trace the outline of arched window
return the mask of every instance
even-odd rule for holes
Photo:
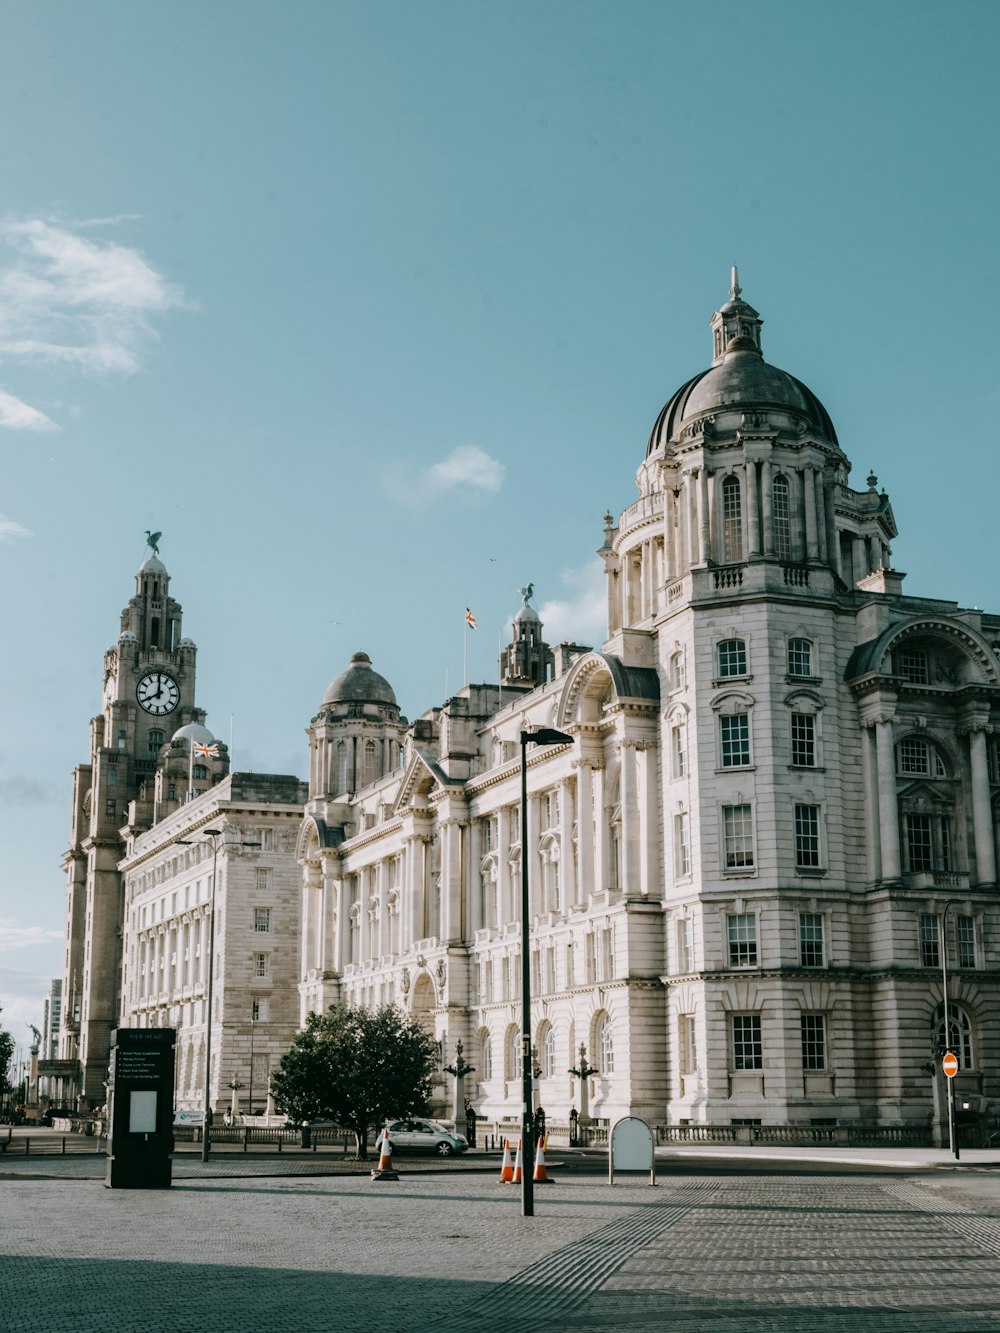
[[[736,638],[723,640],[717,644],[717,667],[719,679],[737,676],[743,676],[747,674],[747,653],[745,640]]]
[[[340,794],[348,791],[348,748],[346,740],[339,740],[336,745],[334,771],[334,794]]]
[[[904,870],[912,874],[950,873],[960,868],[953,834],[956,823],[955,790],[944,758],[933,743],[923,736],[910,734],[897,741],[895,752]]]
[[[603,1013],[596,1019],[594,1048],[596,1052],[598,1070],[601,1075],[609,1075],[614,1073],[615,1067],[613,1035],[611,1023],[607,1013]]]
[[[671,689],[680,689],[686,687],[686,668],[684,650],[680,648],[671,655],[669,663],[669,680]]]
[[[162,730],[158,729],[151,729],[147,739],[148,753],[150,757],[156,757],[160,749],[164,742],[164,734]]]
[[[481,1038],[480,1049],[480,1061],[481,1081],[488,1082],[493,1079],[493,1059],[491,1038],[488,1032],[484,1032]]]
[[[543,1078],[553,1078],[556,1072],[556,1046],[554,1029],[550,1022],[544,1026],[539,1040],[540,1062]]]
[[[787,478],[781,474],[774,476],[772,487],[772,523],[775,554],[780,559],[788,561],[791,557],[791,545],[789,499],[789,486]]]
[[[508,1080],[515,1081],[522,1078],[522,1059],[521,1036],[517,1027],[512,1025],[507,1031],[506,1067]]]
[[[722,483],[723,517],[723,559],[727,564],[743,560],[741,501],[740,481],[736,476],[728,475]]]
[[[811,677],[813,673],[812,664],[812,644],[810,640],[802,638],[793,638],[788,640],[787,661],[787,675],[798,677]]]
[[[973,1068],[972,1024],[966,1011],[949,1000],[948,1013],[950,1036],[946,1042],[944,1026],[944,1005],[939,1005],[935,1011],[933,1022],[934,1036],[938,1055],[949,1049],[954,1052],[958,1059],[960,1069],[968,1070]]]
[[[375,781],[378,777],[377,758],[377,748],[375,740],[369,740],[365,743],[363,761],[363,777],[361,785],[367,785]]]

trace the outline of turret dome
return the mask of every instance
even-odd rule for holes
[[[347,703],[354,704],[382,704],[397,707],[397,701],[393,689],[386,680],[372,669],[370,656],[363,652],[357,652],[352,655],[348,669],[333,680],[324,696],[323,705]]]
[[[171,738],[172,743],[183,741],[191,745],[196,744],[206,744],[211,745],[216,743],[216,739],[204,724],[194,722],[190,722],[177,730]]]

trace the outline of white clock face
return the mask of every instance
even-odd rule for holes
[[[151,671],[142,676],[138,682],[136,689],[136,697],[139,704],[147,713],[158,716],[168,714],[175,709],[179,701],[179,687],[172,677],[161,671]]]

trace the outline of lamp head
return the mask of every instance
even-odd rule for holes
[[[521,743],[533,742],[538,745],[557,745],[574,743],[573,737],[561,731],[551,728],[542,727],[534,730],[521,732]]]

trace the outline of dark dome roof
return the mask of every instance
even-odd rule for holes
[[[339,703],[372,703],[398,706],[393,689],[385,679],[373,670],[369,656],[363,652],[357,652],[352,655],[348,669],[333,680],[327,690],[323,700],[324,705]]]
[[[647,448],[647,456],[663,444],[677,437],[685,424],[699,417],[723,409],[786,409],[802,414],[821,437],[839,447],[832,421],[824,406],[808,387],[788,373],[767,363],[755,348],[731,344],[721,362],[698,374],[677,390],[662,410],[654,425]]]

